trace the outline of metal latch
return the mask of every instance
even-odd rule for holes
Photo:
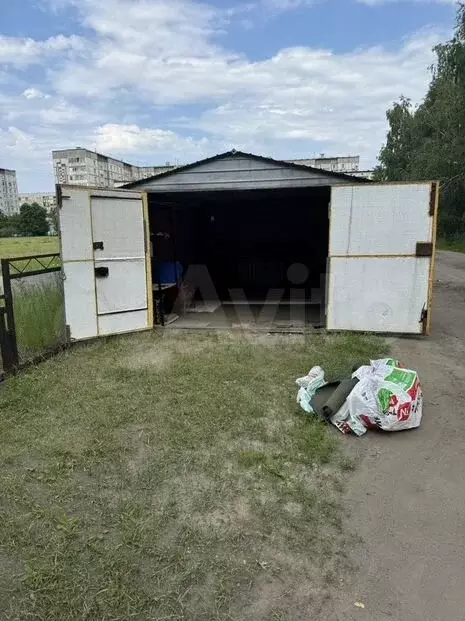
[[[93,243],[93,249],[96,250],[104,250],[104,245],[103,241],[98,241]]]
[[[101,278],[105,278],[109,276],[109,268],[107,267],[96,267],[94,271],[95,271],[95,276]]]
[[[428,310],[426,304],[425,304],[421,312],[420,321],[419,323],[421,323],[423,327],[423,333],[426,333],[428,316]]]

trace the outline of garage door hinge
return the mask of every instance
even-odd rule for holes
[[[427,323],[428,315],[428,310],[425,303],[425,305],[423,307],[420,318],[420,323],[422,324],[423,328],[423,332],[426,332]]]
[[[58,209],[61,209],[62,207],[62,189],[60,185],[58,183],[56,186],[56,200]]]
[[[437,183],[433,183],[431,184],[430,197],[429,215],[433,216],[435,215],[436,207],[436,196],[438,189],[438,184]]]
[[[62,209],[63,200],[71,198],[68,196],[63,195],[62,188],[60,184],[56,184],[56,200],[58,209]]]
[[[416,247],[416,253],[415,253],[417,257],[431,257],[433,254],[433,244],[430,242],[417,242]]]

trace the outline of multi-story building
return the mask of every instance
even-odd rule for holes
[[[334,172],[351,174],[359,170],[360,160],[360,156],[325,157],[325,155],[318,158],[307,159],[287,160],[292,163],[304,165],[311,167],[318,168]]]
[[[17,186],[16,171],[2,168],[0,168],[0,211],[5,215],[11,216],[19,212],[19,208],[18,191]]]
[[[52,152],[53,164],[56,183],[89,186],[114,187],[161,173],[170,170],[172,166],[139,167],[111,157],[80,147],[66,150],[56,150]]]
[[[351,174],[356,177],[372,180],[375,172],[374,170],[361,170],[353,172]]]
[[[19,194],[19,206],[25,203],[31,204],[35,202],[49,211],[56,206],[56,197],[55,193],[30,193],[26,194]]]

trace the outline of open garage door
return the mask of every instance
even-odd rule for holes
[[[332,330],[346,330],[414,334],[427,333],[429,329],[435,244],[438,192],[437,183],[395,184],[391,183],[333,187],[331,193],[329,260],[329,273],[327,297],[327,329]]]
[[[153,324],[150,265],[150,259],[148,255],[147,214],[145,193],[120,190],[103,190],[62,186],[59,193],[59,213],[63,264],[66,316],[71,338],[75,340],[150,328]]]

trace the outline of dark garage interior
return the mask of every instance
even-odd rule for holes
[[[208,191],[153,193],[148,194],[153,286],[157,322],[177,328],[218,328],[250,323],[256,328],[297,329],[310,325],[317,326],[323,322],[324,286],[328,250],[330,186],[260,190]]]

